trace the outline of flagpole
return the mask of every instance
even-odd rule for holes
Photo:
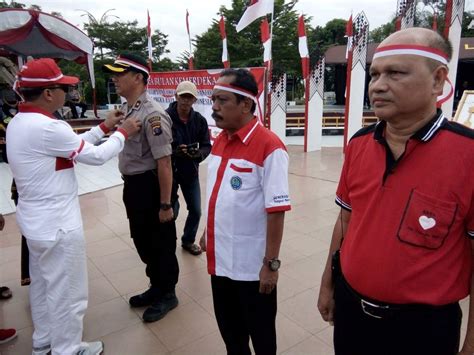
[[[270,58],[271,58],[268,64],[268,72],[266,89],[267,89],[268,92],[267,97],[267,115],[266,113],[267,119],[267,125],[268,129],[271,129],[271,90],[268,90],[269,88],[269,83],[272,83],[272,60],[273,62],[272,53],[272,43],[273,39],[272,35],[273,33],[274,11],[274,2],[271,14],[270,33]]]

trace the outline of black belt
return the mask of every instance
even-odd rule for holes
[[[131,175],[126,175],[122,174],[122,180],[126,182],[138,181],[141,180],[151,174],[156,177],[157,175],[157,173],[155,169],[151,169],[142,173]]]
[[[384,319],[392,317],[400,313],[405,312],[436,311],[452,307],[457,305],[457,302],[439,306],[422,304],[399,304],[385,303],[365,297],[352,288],[345,278],[340,267],[339,254],[335,257],[333,257],[333,272],[336,271],[337,275],[334,275],[336,281],[339,279],[342,284],[347,290],[360,305],[363,312],[368,316],[379,319]]]

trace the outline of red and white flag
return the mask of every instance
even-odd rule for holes
[[[149,12],[147,9],[147,28],[148,46],[148,57],[150,61],[152,60],[152,39],[151,24]],[[151,67],[151,62],[150,64]]]
[[[194,69],[193,58],[192,46],[191,42],[191,38],[189,22],[189,13],[187,9],[186,11],[186,24],[187,32],[189,40],[189,57],[188,62],[189,70],[193,70]]]
[[[257,19],[268,14],[273,12],[274,4],[274,0],[251,0],[244,13],[236,26],[236,31],[239,32],[249,25]]]
[[[269,24],[266,18],[262,20],[260,28],[261,32],[261,41],[264,48],[264,52],[263,56],[265,65],[268,66],[268,65],[272,58],[271,57],[271,40],[270,33]]]
[[[298,21],[298,30],[299,44],[298,46],[301,59],[303,78],[306,79],[309,73],[309,53],[307,43],[307,39],[306,35],[305,24],[303,15],[300,15]]]
[[[347,23],[346,24],[346,33],[345,37],[349,38],[348,39],[346,50],[346,60],[347,60],[349,56],[349,52],[352,50],[353,40],[353,24],[352,13]]]
[[[225,21],[223,16],[221,16],[221,18],[219,22],[219,26],[221,38],[223,43],[222,54],[222,61],[225,69],[230,67],[230,63],[228,55],[227,44],[227,39],[225,27]]]

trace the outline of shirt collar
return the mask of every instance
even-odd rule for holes
[[[56,119],[55,118],[52,113],[45,110],[37,106],[30,103],[20,103],[18,107],[20,113],[38,113],[46,116],[52,119]]]
[[[231,136],[229,139],[231,139],[234,137],[238,138],[243,144],[248,145],[249,142],[257,127],[260,123],[260,121],[254,116],[248,123],[233,134]]]
[[[441,128],[447,121],[444,115],[440,109],[438,109],[434,117],[410,137],[423,142],[427,142],[431,140],[438,132]],[[374,135],[374,139],[378,141],[384,140],[384,134],[386,125],[386,121],[381,120],[377,123],[375,128]]]

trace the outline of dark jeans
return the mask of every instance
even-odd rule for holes
[[[194,243],[196,239],[196,236],[199,225],[201,214],[201,195],[199,177],[197,176],[190,181],[180,182],[174,182],[174,187],[177,192],[178,184],[181,188],[182,193],[187,206],[188,214],[185,224],[183,234],[181,239],[183,244]],[[175,217],[177,218],[180,206],[178,199],[176,199],[174,209]]]
[[[337,277],[335,283],[334,345],[336,355],[418,355],[422,354],[439,355],[455,355],[458,351],[460,338],[461,312],[459,304],[455,303],[441,307],[417,306],[410,308],[401,308],[392,312],[385,318],[375,318],[367,314],[362,310],[361,303],[352,290],[349,289],[341,277]]]
[[[176,229],[175,222],[159,223],[159,208],[160,200],[159,183],[155,171],[149,171],[142,174],[130,176],[124,176],[124,192],[123,197],[129,221],[131,237],[132,237],[138,253],[141,259],[146,265],[146,273],[150,280],[151,285],[162,293],[166,293],[174,290],[178,280],[179,271],[179,267],[175,252],[176,252]]]
[[[226,345],[228,355],[250,355],[249,338],[251,338],[255,354],[260,355],[273,355],[277,352],[275,322],[277,310],[277,294],[276,289],[269,295],[259,293],[259,281],[238,281],[232,280],[226,277],[211,276],[211,281],[215,314],[221,335]]]

